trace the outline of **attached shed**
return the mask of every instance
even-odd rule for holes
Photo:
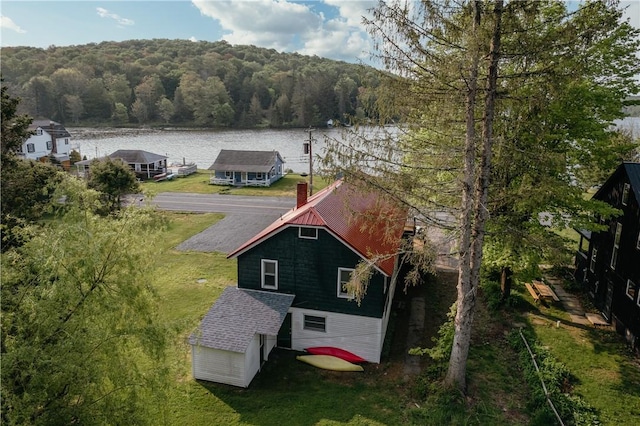
[[[294,295],[227,287],[207,313],[198,327],[188,339],[192,349],[192,371],[195,379],[222,383],[246,388],[260,369],[271,351],[276,345],[278,333],[293,302]]]
[[[269,186],[284,175],[283,167],[284,161],[278,151],[253,151],[231,150],[221,150],[213,165],[208,168],[215,173],[210,180],[210,184],[223,185],[246,186]]]

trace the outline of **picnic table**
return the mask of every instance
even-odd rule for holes
[[[533,280],[533,286],[538,294],[544,299],[550,299],[555,301],[559,301],[559,299],[553,290],[548,285],[541,281]]]

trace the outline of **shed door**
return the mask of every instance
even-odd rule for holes
[[[291,313],[287,313],[287,314],[277,336],[277,346],[283,348],[291,349],[292,345],[291,330],[291,325],[292,321],[291,317]]]
[[[235,177],[235,182],[237,183],[241,183],[242,181],[242,173],[240,172],[236,172],[234,173]]]

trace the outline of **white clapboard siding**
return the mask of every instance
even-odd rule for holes
[[[192,371],[195,379],[227,384],[242,387],[246,387],[248,383],[246,385],[245,358],[246,354],[222,350],[208,348],[196,345],[192,345]]]
[[[384,334],[382,330],[383,319],[328,312],[293,308],[289,310],[292,314],[292,349],[301,351],[308,347],[323,346],[333,346],[349,351],[373,363],[379,363],[380,359]],[[326,332],[322,332],[304,329],[304,314],[326,318]]]

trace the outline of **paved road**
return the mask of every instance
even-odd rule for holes
[[[160,210],[183,211],[205,213],[225,213],[225,218],[198,234],[181,243],[175,248],[182,251],[189,251],[218,252],[229,253],[257,234],[295,205],[295,198],[289,197],[265,197],[210,194],[176,193],[160,193],[151,202]]]
[[[198,212],[202,213],[215,212],[230,214],[251,214],[256,215],[271,214],[282,215],[295,205],[295,198],[291,197],[266,197],[211,194],[179,193],[175,193],[163,192],[156,195],[152,201],[158,208],[164,210]]]

